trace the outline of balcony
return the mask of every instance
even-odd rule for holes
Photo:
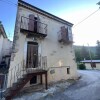
[[[21,19],[20,32],[27,34],[28,37],[46,37],[47,35],[47,24],[42,23],[39,21],[35,19],[35,20],[28,18],[22,16]]]
[[[61,42],[68,44],[73,43],[73,38],[72,34],[71,29],[69,31],[69,28],[61,27],[61,29],[62,30],[58,31],[58,41]]]

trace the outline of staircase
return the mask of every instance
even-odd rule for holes
[[[45,77],[45,86],[47,90],[47,70],[45,70],[43,66],[43,68],[38,68],[38,67],[34,69],[33,67],[30,71],[30,68],[28,71],[28,68],[23,67],[22,69],[18,69],[20,68],[19,64],[18,66],[16,66],[11,70],[8,71],[11,73],[11,78],[10,83],[12,80],[13,78],[14,80],[12,84],[11,82],[9,87],[10,88],[7,88],[3,95],[5,99],[6,100],[10,100],[20,92],[20,91],[26,84],[27,83],[34,77],[32,76],[40,75],[40,81],[42,85],[42,77],[44,73]],[[22,66],[22,63],[21,64]]]

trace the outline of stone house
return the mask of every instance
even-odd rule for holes
[[[58,17],[38,8],[32,5],[21,0],[18,1],[18,6],[16,19],[14,37],[13,44],[13,48],[11,58],[9,73],[8,78],[8,88],[5,94],[9,93],[6,96],[6,99],[10,99],[20,90],[24,87],[28,87],[34,84],[45,84],[46,90],[47,88],[47,84],[53,82],[57,82],[57,81],[70,79],[77,78],[77,68],[75,60],[74,50],[73,47],[73,43],[72,28],[73,24]],[[14,89],[13,93],[12,89]]]
[[[11,52],[12,45],[12,41],[9,40],[7,36],[4,28],[1,22],[0,23],[0,64],[1,62],[3,57],[10,54]]]
[[[4,72],[8,70],[10,62],[11,52],[12,45],[12,41],[9,40],[6,33],[4,28],[1,22],[0,23],[0,90],[2,88],[3,90],[6,86],[7,76]]]

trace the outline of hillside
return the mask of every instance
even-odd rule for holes
[[[87,47],[89,46],[84,46],[87,50],[91,49],[90,50],[94,55],[96,52],[96,46],[91,46]],[[83,46],[74,45],[74,49],[81,49]]]

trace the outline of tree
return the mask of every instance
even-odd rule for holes
[[[93,59],[91,60],[96,59],[95,53],[93,53],[90,47],[84,46],[78,46],[74,47],[75,49],[75,51],[76,61],[79,62],[82,60],[87,59],[85,60],[89,60]]]
[[[82,60],[81,57],[80,53],[80,49],[75,49],[75,53],[76,61],[79,62]]]
[[[81,63],[79,64],[78,65],[78,69],[83,70],[87,69],[86,68],[85,64]]]
[[[97,40],[96,53],[96,59],[100,59],[100,41],[98,40]]]
[[[86,59],[90,59],[90,57],[89,52],[85,46],[82,46],[81,51],[81,56],[82,60]]]

